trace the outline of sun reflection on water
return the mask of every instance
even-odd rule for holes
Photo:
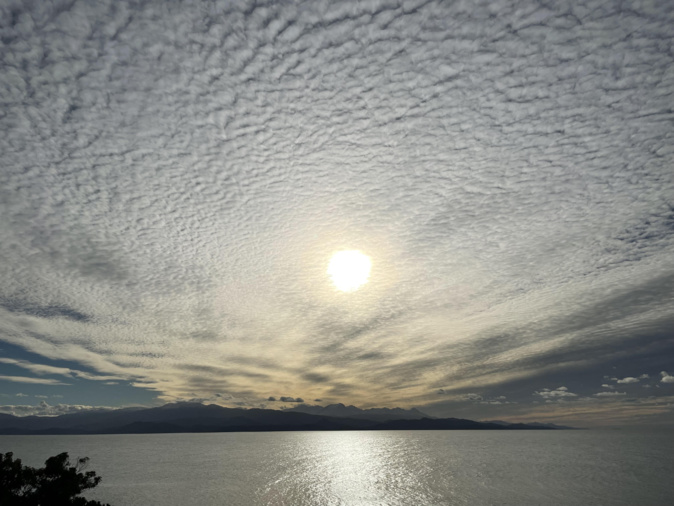
[[[414,497],[417,504],[425,504],[437,500],[423,484],[433,470],[417,445],[413,444],[413,439],[403,439],[387,432],[350,431],[346,432],[302,432],[296,434],[301,441],[296,441],[287,448],[294,451],[283,466],[287,471],[270,482],[261,495],[261,503],[271,505],[282,504],[305,505],[340,505],[344,504],[373,505],[410,504],[410,499]]]

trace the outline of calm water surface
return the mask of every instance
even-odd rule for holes
[[[0,452],[11,451],[27,465],[42,466],[47,457],[67,450],[71,457],[90,456],[90,467],[103,477],[101,485],[86,496],[120,506],[247,505],[575,505],[674,505],[674,432],[651,433],[583,431],[382,431],[378,432],[305,432],[74,436],[0,436]]]

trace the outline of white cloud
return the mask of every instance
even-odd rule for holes
[[[576,397],[578,395],[568,391],[568,388],[561,386],[554,390],[547,389],[543,389],[539,391],[534,392],[534,394],[548,400]]]
[[[609,391],[607,392],[601,392],[593,394],[594,396],[599,397],[610,397],[625,396],[627,392],[617,392]]]
[[[486,405],[496,405],[513,404],[513,402],[507,400],[507,396],[486,397],[476,393],[468,393],[460,396],[459,400],[465,401],[469,401],[475,404]]]
[[[625,378],[617,380],[617,383],[620,384],[627,384],[638,383],[639,381],[640,380],[634,377],[625,377]]]
[[[613,385],[605,384],[600,385],[604,388],[610,389],[614,389],[615,387]]]
[[[664,383],[674,383],[674,376],[670,376],[667,372],[663,371],[660,373],[661,377],[661,382]]]
[[[650,378],[649,374],[643,374],[639,376],[639,379],[646,379]]]

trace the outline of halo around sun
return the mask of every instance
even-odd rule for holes
[[[370,257],[357,250],[337,251],[332,257],[329,263],[327,273],[331,276],[333,283],[338,290],[345,292],[352,292],[357,290],[363,285],[368,282],[371,268],[371,261]]]

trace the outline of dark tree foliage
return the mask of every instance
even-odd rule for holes
[[[37,469],[27,466],[23,466],[20,459],[13,460],[13,453],[9,452],[4,454],[0,453],[0,506],[109,506],[93,500],[89,500],[78,496],[82,491],[96,487],[101,480],[94,471],[82,472],[88,462],[88,458],[79,458],[74,466],[70,461],[67,452],[48,458],[45,463],[45,467]]]

